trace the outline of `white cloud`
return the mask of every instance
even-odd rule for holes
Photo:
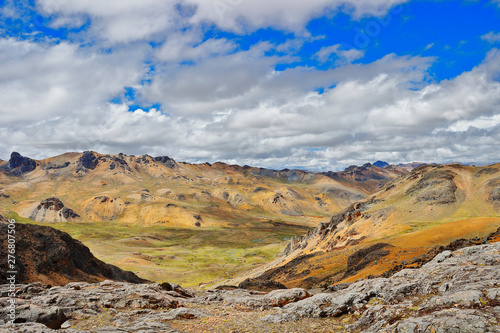
[[[114,1],[88,0],[37,0],[38,7],[44,12],[51,15],[57,14],[58,18],[52,24],[57,27],[66,24],[74,27],[74,20],[81,20],[88,16],[92,21],[90,33],[97,38],[106,40],[113,43],[124,43],[156,38],[157,35],[164,35],[166,32],[183,28],[175,6],[178,1],[168,0],[150,0],[134,1],[130,0]]]
[[[91,109],[99,106],[121,93],[125,86],[133,86],[144,74],[145,70],[142,61],[145,50],[118,50],[111,54],[100,54],[64,42],[55,45],[39,44],[28,41],[20,41],[11,39],[0,39],[0,54],[2,54],[2,65],[0,69],[0,114],[3,125],[14,124],[22,121],[29,122],[46,120],[63,115],[76,114],[83,109]]]
[[[186,0],[198,5],[198,9],[190,22],[197,23],[204,20],[215,22],[218,26],[231,31],[241,32],[249,29],[253,30],[261,27],[273,27],[295,32],[300,32],[311,19],[327,12],[342,9],[351,12],[354,16],[359,17],[366,15],[372,15],[379,16],[384,14],[395,5],[407,2],[403,0],[319,0],[299,1],[277,0],[272,1],[260,0],[216,0],[212,1],[198,0]]]
[[[196,32],[192,32],[173,33],[168,36],[166,42],[162,45],[160,49],[156,54],[157,58],[162,61],[172,62],[195,61],[199,61],[203,59],[225,55],[236,50],[236,45],[232,42],[224,38],[218,39],[209,39],[202,42],[202,35]]]
[[[340,9],[349,12],[356,17],[371,15],[382,16],[396,5],[406,2],[407,0],[320,0],[299,1],[277,0],[273,1],[257,0],[215,0],[211,1],[201,0],[151,0],[135,1],[131,0],[113,1],[89,0],[36,0],[39,8],[49,14],[56,14],[60,17],[53,22],[54,26],[60,26],[65,23],[73,27],[78,20],[77,16],[88,16],[92,19],[91,34],[113,43],[122,43],[148,39],[161,38],[173,31],[179,31],[188,25],[198,26],[204,23],[215,24],[222,29],[239,33],[256,30],[260,28],[272,27],[294,32],[300,34],[305,33],[304,29],[306,24],[313,18],[328,12],[335,11]]]
[[[59,108],[48,116],[47,111],[39,118],[32,112],[34,119],[30,122],[26,120],[27,110],[10,115],[11,126],[0,128],[0,151],[5,159],[12,148],[35,157],[75,150],[92,149],[107,153],[122,152],[132,154],[170,155],[178,159],[193,162],[222,160],[236,163],[271,167],[292,166],[319,169],[336,169],[351,164],[382,159],[392,162],[407,161],[492,161],[497,158],[495,146],[500,136],[499,124],[500,83],[495,80],[499,73],[500,53],[493,50],[481,65],[451,80],[420,87],[432,58],[387,56],[373,63],[365,65],[349,65],[326,71],[303,68],[290,69],[279,74],[269,75],[270,70],[280,58],[269,59],[261,56],[270,45],[260,45],[248,51],[202,60],[196,66],[180,68],[170,76],[161,75],[154,79],[150,91],[142,92],[148,97],[163,98],[164,108],[170,115],[155,110],[128,112],[127,105],[101,104],[91,107],[86,103],[75,112]],[[317,83],[327,86],[333,83],[334,87],[321,94],[312,91]],[[32,44],[16,47],[18,54],[30,54]],[[60,85],[57,81],[48,81],[47,92]],[[66,53],[66,57],[79,59],[80,55],[73,50]],[[16,126],[16,116],[23,125]]]
[[[334,53],[338,58],[336,62],[339,65],[344,64],[351,63],[356,60],[360,59],[364,57],[365,51],[361,50],[354,49],[346,50],[342,50],[340,44],[330,46],[321,48],[315,55],[321,63],[327,62]]]
[[[338,44],[319,50],[316,56],[319,61],[335,60],[338,67],[327,70],[301,66],[277,72],[276,64],[294,62],[293,54],[313,38],[303,29],[309,20],[328,11],[345,10],[357,17],[365,15],[383,15],[401,0],[356,1],[324,0],[298,1],[226,0],[222,16],[213,5],[221,5],[221,1],[183,0],[108,1],[86,0],[38,0],[38,5],[48,13],[55,14],[54,26],[77,26],[90,19],[92,23],[88,33],[97,46],[83,47],[66,42],[56,43],[0,39],[0,156],[6,159],[13,149],[37,158],[73,150],[92,149],[106,153],[169,155],[177,159],[194,162],[223,160],[229,162],[270,167],[291,166],[331,169],[381,159],[391,162],[418,161],[492,161],[497,159],[497,144],[500,139],[499,110],[500,100],[500,51],[492,50],[481,65],[450,80],[429,83],[427,75],[434,58],[388,55],[368,64],[352,64],[365,55],[361,50],[342,50]],[[278,46],[265,42],[243,50],[230,40],[218,37],[204,39],[205,23],[238,33],[264,27],[275,27],[296,33],[295,37]],[[161,103],[162,110],[129,112],[126,103],[108,104],[111,99],[123,93],[125,87],[135,87],[138,101],[147,104]],[[154,40],[161,44],[153,49],[147,42]],[[156,68],[152,73],[146,74],[151,63]],[[143,85],[139,83],[146,77],[152,81]]]
[[[500,42],[500,33],[495,33],[492,31],[490,31],[490,32],[482,36],[481,35],[481,40],[482,39],[492,44]]]

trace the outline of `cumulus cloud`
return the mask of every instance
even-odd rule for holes
[[[225,30],[239,33],[256,30],[260,28],[272,27],[303,34],[306,23],[313,18],[332,11],[341,10],[347,11],[356,17],[371,15],[381,16],[388,12],[393,6],[406,2],[407,0],[322,0],[296,1],[277,0],[273,1],[257,0],[216,0],[212,1],[198,0],[159,0],[125,1],[75,0],[38,0],[37,4],[41,10],[48,14],[56,14],[61,16],[52,24],[59,26],[65,23],[72,25],[83,17],[87,16],[91,18],[93,22],[91,29],[92,33],[113,43],[121,43],[147,39],[161,38],[172,31],[180,30],[188,25],[197,26],[204,24],[214,24]]]
[[[64,42],[57,44],[44,44],[27,41],[20,41],[13,38],[2,38],[0,42],[0,54],[2,54],[2,65],[0,69],[0,114],[3,125],[11,124],[23,121],[31,122],[45,120],[67,114],[77,114],[81,109],[99,106],[120,93],[127,86],[132,86],[144,75],[143,54],[147,51],[138,49],[122,49],[110,54],[101,54]]]
[[[312,69],[291,69],[278,74],[270,74],[273,62],[266,63],[260,55],[268,46],[262,46],[222,58],[215,68],[212,63],[199,67],[181,69],[167,87],[174,92],[163,100],[164,107],[175,111],[168,115],[157,110],[129,112],[126,105],[107,104],[96,110],[80,109],[82,114],[61,112],[50,119],[33,122],[29,126],[4,128],[0,131],[0,149],[6,154],[9,146],[39,157],[41,147],[44,153],[89,149],[112,153],[121,152],[135,154],[170,155],[178,159],[193,162],[223,160],[227,162],[271,167],[290,166],[317,169],[336,169],[370,160],[383,159],[389,162],[451,160],[471,161],[480,158],[485,161],[495,161],[494,148],[499,138],[500,84],[497,80],[500,66],[500,51],[491,51],[482,64],[454,79],[420,87],[419,83],[425,80],[432,58],[387,56],[371,64],[343,66],[329,71],[320,71]],[[241,73],[241,82],[237,78],[223,89],[219,85],[226,83],[233,70],[253,57],[257,60],[255,67]],[[321,94],[311,90],[318,83],[326,84],[334,82],[335,86]],[[208,82],[194,82],[195,73]],[[153,90],[161,86],[160,82],[151,84]],[[211,71],[218,69],[219,79]],[[194,91],[193,97],[189,99],[189,93]],[[177,78],[187,80],[179,83]]]
[[[324,63],[329,60],[332,55],[335,54],[337,58],[336,63],[340,65],[347,63],[351,63],[356,60],[360,59],[364,57],[365,51],[363,50],[352,49],[348,50],[343,50],[340,44],[330,46],[321,48],[315,55],[320,62]]]
[[[500,42],[500,33],[495,33],[492,31],[490,31],[490,32],[482,36],[481,35],[481,40],[482,39],[492,44]]]
[[[338,44],[323,48],[314,55],[319,62],[335,61],[336,66],[325,71],[305,66],[276,71],[277,65],[294,63],[294,53],[316,38],[308,35],[305,26],[314,17],[341,10],[357,18],[366,15],[383,15],[403,0],[351,1],[344,0],[278,1],[217,0],[213,1],[191,0],[100,1],[94,0],[37,0],[37,6],[52,17],[52,27],[77,27],[90,21],[90,27],[73,39],[93,42],[84,46],[67,41],[0,39],[0,157],[6,159],[12,150],[38,158],[74,150],[91,149],[105,153],[168,155],[182,161],[194,162],[215,161],[271,167],[300,167],[312,169],[336,169],[379,159],[391,162],[418,161],[496,161],[496,144],[500,138],[500,51],[493,49],[479,66],[452,79],[436,82],[429,77],[429,70],[435,59],[430,57],[387,55],[369,64],[356,63],[365,53],[357,49],[345,50]],[[263,42],[243,48],[227,37],[205,35],[206,27],[215,25],[222,30],[240,33],[273,26],[296,35],[282,44]],[[127,87],[133,88],[137,103],[145,105],[162,105],[160,109],[130,111],[124,92]],[[491,31],[481,38],[491,41],[498,35]]]
[[[257,0],[250,1],[246,0],[217,0],[213,1],[195,0],[186,0],[197,5],[198,9],[190,20],[194,23],[206,21],[214,22],[220,27],[227,30],[239,32],[257,29],[261,27],[273,27],[299,33],[311,19],[330,11],[343,10],[348,12],[357,17],[368,15],[380,16],[385,14],[393,6],[406,2],[405,0],[320,0],[298,1],[277,0],[273,1]]]

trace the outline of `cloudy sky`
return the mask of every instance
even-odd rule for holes
[[[216,161],[275,168],[294,167],[316,170],[339,170],[348,165],[383,160],[393,163],[417,161],[434,162],[499,162],[500,135],[500,0],[482,1],[337,0],[0,0],[0,158],[7,160],[13,150],[34,158],[43,158],[70,151],[94,150],[103,153],[167,155],[181,161],[195,162]]]

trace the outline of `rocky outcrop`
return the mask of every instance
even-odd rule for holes
[[[305,289],[299,288],[292,289],[280,289],[267,292],[269,293],[243,289],[227,290],[214,290],[202,293],[189,301],[192,302],[206,304],[221,304],[227,306],[242,306],[251,309],[267,309],[275,307],[282,307],[288,304],[296,302],[307,298],[311,296]]]
[[[0,332],[20,332],[31,327],[36,327],[42,332],[51,332],[51,329],[70,328],[65,332],[79,332],[87,330],[72,330],[71,326],[82,321],[91,321],[94,328],[99,323],[95,321],[99,314],[106,312],[110,318],[109,322],[114,328],[99,327],[98,332],[171,332],[170,327],[165,321],[169,320],[202,317],[207,315],[199,311],[182,308],[182,299],[171,293],[163,290],[158,284],[132,284],[107,281],[96,284],[82,283],[71,283],[63,287],[51,287],[45,284],[37,283],[26,285],[17,285],[15,289],[17,308],[16,324],[0,327]],[[7,308],[9,298],[3,292],[0,303],[3,309]],[[1,315],[2,321],[6,316],[6,309]],[[34,325],[35,322],[42,325]],[[90,332],[96,332],[95,328]]]
[[[18,271],[16,279],[17,283],[28,283],[38,281],[58,285],[74,281],[97,282],[104,279],[141,283],[145,281],[131,272],[124,271],[115,266],[106,264],[94,257],[88,248],[79,241],[74,239],[68,234],[50,227],[17,223],[16,228],[16,263]],[[7,256],[1,256],[0,261],[0,283],[6,283],[8,267]],[[6,237],[1,237],[0,242],[0,253],[7,253],[8,246]],[[0,223],[0,234],[7,235],[8,226]]]
[[[70,164],[70,162],[66,162],[62,164],[60,164],[50,163],[42,166],[42,169],[47,170],[57,170],[67,168]]]
[[[284,251],[284,255],[287,256],[293,252],[300,249],[304,249],[308,246],[310,241],[318,238],[322,240],[332,233],[336,232],[338,224],[345,222],[352,224],[358,219],[362,217],[364,212],[374,204],[378,203],[378,201],[372,197],[368,200],[355,203],[351,205],[342,211],[332,216],[328,223],[320,223],[317,228],[300,237],[293,237],[287,246]]]
[[[82,156],[78,159],[77,166],[77,172],[88,172],[88,170],[94,170],[97,166],[99,163],[99,161],[95,154],[91,151],[85,151]]]
[[[17,152],[12,152],[9,162],[1,166],[0,169],[8,172],[16,176],[21,176],[27,173],[34,171],[38,165],[36,161],[30,158],[22,156]]]
[[[34,221],[41,222],[56,222],[79,221],[81,217],[71,209],[65,206],[61,200],[57,198],[52,197],[42,201],[34,210],[30,213],[29,218]]]
[[[440,254],[420,269],[406,269],[389,278],[381,278],[359,281],[333,293],[320,293],[304,300],[287,305],[278,313],[266,316],[262,320],[273,323],[298,320],[305,317],[336,317],[352,313],[360,319],[345,328],[349,331],[376,332],[492,332],[497,330],[500,323],[500,291],[498,283],[500,279],[500,242],[478,246],[465,248],[454,252],[446,251]]]
[[[500,201],[500,177],[496,177],[498,178],[493,179],[488,182],[487,186],[489,189],[488,201],[495,202],[499,203]]]
[[[442,205],[449,204],[456,202],[456,195],[457,187],[454,181],[456,174],[449,170],[434,170],[423,175],[421,179],[406,192],[406,195],[417,196],[416,202],[426,202],[430,204]],[[414,170],[420,169],[418,168]],[[418,173],[416,173],[417,177]]]
[[[0,332],[52,332],[52,328],[62,329],[66,332],[176,332],[181,324],[190,331],[237,332],[279,331],[284,332],[387,332],[395,333],[408,332],[420,333],[443,332],[497,332],[500,324],[500,263],[499,259],[500,243],[495,243],[443,252],[419,269],[405,269],[391,277],[365,280],[333,286],[323,290],[305,290],[300,288],[276,290],[267,293],[245,289],[187,290],[175,284],[133,284],[107,281],[95,284],[81,283],[71,283],[63,287],[52,287],[39,283],[15,286],[15,296],[18,312],[17,323],[0,326]],[[2,286],[0,324],[5,316],[9,299],[6,291],[8,286]],[[189,324],[182,321],[200,318]]]
[[[163,164],[169,168],[173,169],[176,168],[177,164],[175,160],[167,156],[162,156],[158,157],[155,157],[154,160]]]

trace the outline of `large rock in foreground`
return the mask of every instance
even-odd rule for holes
[[[359,281],[332,293],[321,293],[298,302],[286,305],[279,313],[266,316],[263,320],[272,323],[295,321],[305,318],[337,317],[350,314],[357,314],[360,319],[347,327],[348,331],[375,332],[500,332],[500,243],[484,245],[465,248],[453,252],[449,251],[442,252],[431,261],[419,269],[405,269],[388,278],[380,278]]]
[[[54,285],[63,285],[67,283],[76,281],[97,282],[107,279],[137,283],[147,282],[131,272],[124,271],[115,266],[107,264],[96,258],[84,244],[74,239],[68,234],[50,227],[25,224],[16,224],[15,228],[16,248],[16,264],[18,272],[16,279],[17,283],[41,282]],[[0,257],[0,284],[7,283],[7,272],[13,270],[8,268],[7,255]],[[0,253],[7,253],[8,245],[7,237],[0,237]],[[0,224],[0,235],[7,235],[9,230],[7,224]]]
[[[99,320],[106,320],[102,314],[112,318],[113,328],[98,327],[90,332],[170,332],[169,326],[161,321],[168,320],[203,316],[202,312],[180,308],[185,297],[174,291],[164,291],[159,284],[135,284],[106,281],[96,284],[91,284],[83,282],[69,284],[64,287],[52,287],[39,283],[16,286],[16,318],[13,325],[8,325],[4,331],[1,327],[0,332],[50,332],[54,329],[59,329],[71,325],[70,320],[74,323],[87,320],[97,324],[93,318],[100,316]],[[8,318],[7,313],[9,298],[2,293],[0,301],[3,310],[0,310],[2,320]],[[81,332],[70,329],[65,332]],[[156,313],[151,312],[158,309]]]

